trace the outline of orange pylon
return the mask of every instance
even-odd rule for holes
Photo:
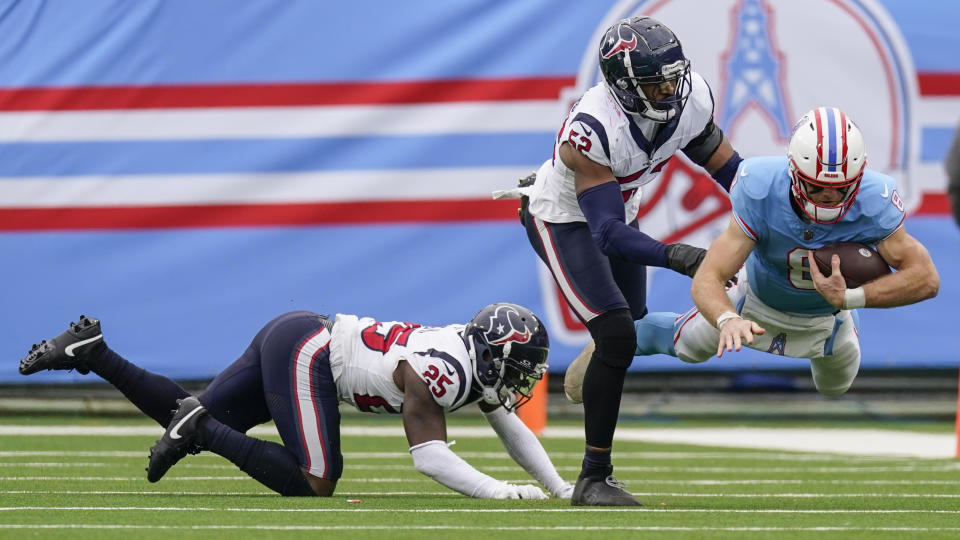
[[[533,397],[525,404],[517,410],[517,415],[535,435],[541,435],[545,428],[547,423],[548,380],[548,375],[544,374],[542,378],[534,388]]]

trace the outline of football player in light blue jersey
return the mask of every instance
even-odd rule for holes
[[[695,364],[746,346],[774,354],[810,359],[814,384],[820,393],[836,397],[849,390],[861,363],[855,309],[866,307],[894,307],[918,302],[937,295],[940,277],[925,247],[904,230],[904,207],[893,178],[865,169],[866,153],[861,130],[838,108],[818,108],[805,114],[794,128],[786,157],[762,157],[743,160],[730,193],[733,211],[729,227],[713,242],[693,280],[691,294],[696,306],[685,314],[653,313],[636,322],[638,355],[665,353]],[[898,271],[853,289],[847,289],[835,254],[830,277],[826,277],[811,263],[813,249],[837,242],[858,242],[874,246],[886,262]],[[727,288],[728,280],[737,273],[737,284]]]

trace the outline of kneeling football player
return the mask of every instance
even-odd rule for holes
[[[547,368],[548,338],[545,328],[532,312],[515,304],[502,303],[486,306],[468,323],[429,328],[406,322],[382,322],[341,313],[332,318],[305,311],[285,313],[266,324],[242,355],[215,378],[205,390],[194,397],[169,378],[143,370],[105,345],[99,320],[85,317],[58,336],[33,347],[18,368],[24,376],[45,369],[92,371],[120,390],[134,405],[167,429],[150,451],[147,479],[155,483],[186,454],[209,450],[226,458],[267,487],[285,496],[331,496],[342,473],[338,403],[345,402],[367,412],[400,414],[416,469],[453,490],[477,498],[542,499],[548,497],[538,486],[503,483],[475,469],[448,448],[444,414],[476,402],[512,458],[556,497],[569,499],[574,487],[560,477],[537,438],[513,412],[528,399]],[[248,437],[244,432],[273,419],[283,444]]]

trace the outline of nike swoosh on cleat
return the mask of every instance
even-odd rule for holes
[[[70,357],[75,357],[74,350],[77,348],[95,341],[102,339],[102,334],[98,334],[98,335],[91,338],[74,343],[70,345],[65,348],[65,354]]]
[[[170,437],[175,440],[183,437],[179,433],[179,428],[193,416],[204,409],[201,407],[197,407],[191,411],[174,426],[170,433]]]

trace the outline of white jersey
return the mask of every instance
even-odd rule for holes
[[[479,398],[479,393],[471,393],[472,365],[462,335],[464,325],[451,325],[440,327],[422,327],[415,324],[395,321],[381,322],[352,315],[337,314],[332,332],[330,355],[331,368],[340,401],[351,404],[361,411],[380,413],[398,413],[402,411],[403,393],[394,382],[393,373],[401,359],[406,361],[427,384],[436,402],[447,412],[451,411]]]
[[[637,118],[625,113],[602,81],[587,91],[570,111],[557,137],[552,158],[544,163],[537,172],[536,182],[530,193],[529,211],[539,219],[552,223],[586,222],[578,203],[574,185],[574,173],[558,158],[561,143],[568,142],[596,163],[609,167],[620,184],[625,206],[625,220],[630,223],[637,215],[641,200],[641,187],[657,178],[669,159],[679,150],[685,147],[705,129],[713,116],[713,98],[707,83],[696,73],[691,73],[691,93],[680,115],[662,125],[652,141],[645,136],[643,130],[651,126],[639,125]],[[643,123],[652,121],[643,118]]]

